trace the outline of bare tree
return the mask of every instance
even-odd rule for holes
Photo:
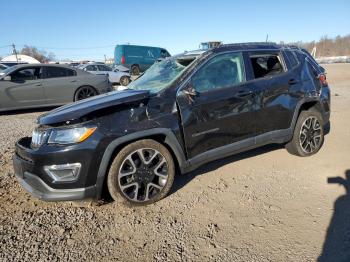
[[[320,40],[316,42],[317,41],[307,42],[301,42],[301,41],[293,43],[292,44],[302,47],[306,49],[310,52],[316,46],[317,50],[317,54],[316,52],[317,57],[341,56],[349,56],[350,54],[350,35],[340,36],[339,35],[334,38],[330,38],[326,35],[320,38]]]
[[[50,61],[54,60],[55,56],[52,52],[47,53],[46,51],[40,50],[37,48],[33,46],[28,46],[26,45],[21,49],[20,54],[21,54],[30,56],[36,59],[40,62],[42,63],[46,63]]]

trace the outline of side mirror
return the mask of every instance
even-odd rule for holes
[[[185,88],[181,91],[184,96],[185,96],[188,103],[189,104],[193,104],[194,102],[195,97],[199,95],[198,94],[193,86],[192,82],[189,82]]]
[[[11,81],[11,79],[12,79],[10,75],[8,75],[4,77],[3,80],[6,81]]]
[[[85,71],[87,71],[87,68],[82,69]]]

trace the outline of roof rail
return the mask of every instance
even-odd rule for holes
[[[237,46],[254,45],[271,45],[278,46],[278,44],[274,42],[246,42],[244,43],[234,43],[226,44],[222,44],[216,47],[216,48],[223,47]]]

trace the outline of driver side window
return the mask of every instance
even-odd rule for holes
[[[244,65],[242,53],[230,53],[219,55],[213,58],[202,67],[198,70],[192,78],[192,84],[196,91],[201,93],[216,89],[234,86],[243,82],[246,80],[245,75]]]
[[[14,81],[24,81],[41,79],[41,68],[39,67],[35,67],[37,68],[29,68],[21,69],[16,71],[11,74],[11,80]]]

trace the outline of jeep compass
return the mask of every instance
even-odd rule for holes
[[[290,153],[304,157],[317,153],[324,142],[324,136],[329,128],[330,106],[330,93],[324,69],[314,60],[306,50],[293,46],[277,45],[273,43],[245,43],[223,45],[204,51],[188,52],[157,62],[138,79],[130,84],[127,90],[111,92],[63,106],[40,116],[32,136],[21,138],[17,143],[13,160],[15,173],[22,186],[34,196],[47,201],[74,200],[87,198],[100,199],[103,190],[107,190],[113,199],[121,199],[136,205],[143,205],[155,202],[166,196],[172,186],[176,172],[185,173],[211,161],[268,144],[275,143],[283,144]]]

